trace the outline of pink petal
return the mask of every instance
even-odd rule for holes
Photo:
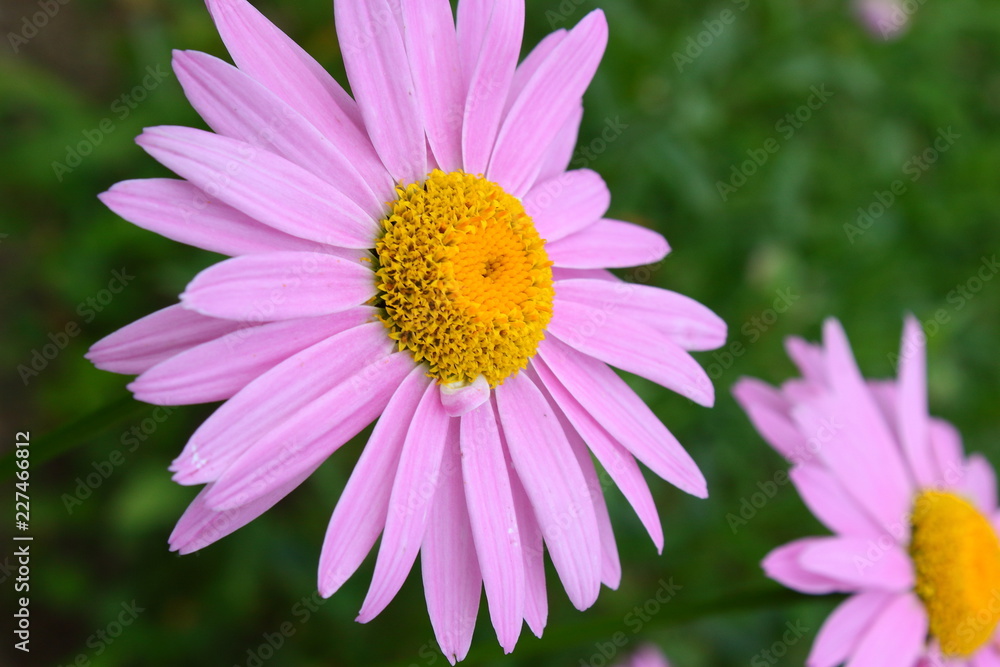
[[[431,383],[422,397],[406,436],[399,465],[393,485],[388,514],[370,588],[357,618],[358,622],[366,623],[378,615],[398,592],[413,564],[424,536],[433,496],[440,482],[442,457],[446,444],[455,442],[448,430],[458,428],[458,422],[447,416],[440,405],[439,390]]]
[[[540,236],[551,243],[576,232],[601,219],[608,210],[611,199],[610,192],[600,175],[588,169],[564,172],[558,176],[535,185],[524,199],[525,210],[532,218]]]
[[[391,194],[393,183],[364,131],[361,115],[355,103],[342,88],[317,62],[244,0],[208,0],[209,9],[229,52],[238,67],[268,88],[301,114],[352,160],[359,171],[376,192],[384,191]]]
[[[425,594],[428,611],[437,641],[446,658],[453,664],[465,658],[471,645],[481,597],[482,579],[464,494],[457,429],[453,427],[444,451],[441,479],[434,497],[420,553]]]
[[[607,268],[625,268],[655,263],[663,259],[670,251],[670,247],[660,234],[635,224],[607,219],[603,219],[574,234],[546,246],[547,253],[556,266],[568,268],[584,269]]]
[[[93,345],[85,356],[99,369],[122,374],[140,374],[167,359],[195,346],[224,336],[248,325],[226,320],[207,317],[186,309],[181,304],[175,304],[139,319],[100,340]]]
[[[809,450],[807,441],[787,414],[791,406],[778,390],[763,382],[754,378],[743,377],[739,379],[732,389],[733,396],[746,413],[759,434],[779,453],[790,461],[797,463],[814,460],[817,454]]]
[[[255,380],[225,403],[198,428],[170,469],[175,472],[174,480],[182,484],[198,484],[214,481],[258,439],[283,425],[324,394],[353,376],[372,360],[382,358],[392,350],[393,344],[385,335],[384,326],[377,322],[360,326],[326,340],[288,359]]]
[[[197,551],[225,537],[259,517],[301,484],[316,468],[305,470],[259,498],[245,505],[222,511],[213,510],[206,501],[206,497],[212,491],[213,483],[206,486],[194,500],[184,513],[169,538],[170,549],[184,556]]]
[[[615,310],[621,307],[612,303],[603,307],[599,304],[571,301],[563,298],[557,293],[553,316],[547,331],[579,351],[622,369],[649,379],[702,405],[710,407],[714,402],[714,388],[704,369],[682,348],[664,335],[640,321],[625,317],[615,317]]]
[[[881,532],[869,516],[844,489],[834,476],[818,464],[802,464],[792,469],[789,474],[801,497],[811,512],[833,532],[847,536],[871,538],[878,538]]]
[[[478,376],[471,384],[459,386],[445,384],[439,385],[441,389],[441,401],[443,407],[450,417],[460,417],[477,408],[489,400],[491,391],[488,381],[482,376]]]
[[[255,253],[289,250],[316,250],[318,244],[283,233],[260,223],[243,213],[221,202],[210,200],[206,194],[186,181],[171,179],[142,179],[119,182],[106,192],[99,195],[100,200],[111,210],[131,223],[176,241],[214,252],[232,256]]]
[[[905,519],[910,509],[913,491],[893,440],[879,441],[880,435],[863,428],[856,401],[845,401],[838,395],[829,395],[810,404],[799,404],[793,410],[793,417],[800,431],[806,436],[811,448],[845,489],[872,517],[883,530],[904,544],[908,537],[909,524]]]
[[[995,644],[992,646],[987,646],[979,650],[972,658],[969,664],[973,667],[1000,667],[1000,649]],[[960,667],[960,665],[949,665],[949,667]]]
[[[835,667],[846,661],[853,653],[863,634],[870,626],[874,619],[882,613],[893,598],[891,594],[879,592],[864,592],[850,597],[836,608],[823,624],[814,643],[806,663],[808,667]]]
[[[539,355],[552,374],[579,403],[609,434],[658,475],[674,484],[682,490],[698,497],[708,497],[705,480],[697,466],[677,440],[627,384],[612,370],[601,362],[576,352],[554,339],[546,339],[539,347]]]
[[[375,277],[370,263],[347,259],[336,255],[308,252],[276,252],[242,256],[218,263],[198,274],[181,295],[181,302],[188,308],[209,316],[244,321],[261,316],[271,320],[282,320],[331,314],[359,306],[377,294]]]
[[[405,41],[413,79],[426,130],[427,140],[439,166],[443,171],[450,172],[462,167],[461,133],[458,124],[465,97],[465,86],[461,74],[455,25],[449,0],[402,0],[402,6]]]
[[[784,545],[770,552],[761,563],[766,575],[784,586],[803,593],[812,594],[825,594],[839,592],[851,592],[850,588],[844,586],[841,582],[805,569],[800,562],[800,558],[803,552],[815,544],[827,538],[804,538]]]
[[[875,589],[893,592],[907,590],[914,585],[915,578],[912,562],[904,548],[887,535],[880,539],[848,537],[834,537],[818,539],[800,553],[799,562],[803,568],[810,572],[843,583],[846,590]]]
[[[601,10],[595,10],[586,16],[552,51],[526,84],[504,120],[496,141],[487,176],[515,196],[524,196],[538,177],[551,138],[559,131],[579,105],[579,101],[595,74],[606,47],[608,32],[606,18]]]
[[[564,433],[543,395],[523,373],[511,377],[496,389],[497,403],[501,422],[515,469],[530,499],[554,565],[572,603],[579,609],[586,609],[596,601],[600,586],[600,537],[592,503],[585,480]]]
[[[530,501],[521,483],[513,469],[513,465],[510,460],[509,449],[505,446],[505,458],[508,470],[522,548],[525,582],[524,618],[529,627],[537,637],[541,637],[547,622],[548,608],[545,575],[543,535]],[[501,442],[505,445],[503,435],[501,431]]]
[[[821,448],[821,455],[853,495],[878,516],[886,527],[900,520],[909,509],[913,488],[911,479],[905,468],[900,451],[858,369],[845,334],[838,321],[831,319],[824,324],[824,338],[826,354],[826,371],[834,391],[834,398],[820,406],[825,417],[838,419],[843,423],[831,425],[834,431],[833,445]],[[813,428],[805,428],[805,432],[814,432],[817,422],[815,413],[809,420]]]
[[[663,545],[663,531],[651,492],[633,456],[607,433],[594,418],[563,386],[544,362],[536,356],[531,365],[537,373],[544,387],[553,398],[551,402],[559,407],[631,505],[648,532],[658,551],[662,553]]]
[[[897,408],[897,429],[912,472],[919,486],[931,486],[935,480],[935,467],[929,441],[928,426],[926,359],[926,338],[920,323],[911,315],[906,320],[900,354],[900,361]]]
[[[792,336],[785,340],[785,348],[789,356],[798,367],[804,379],[810,382],[822,385],[826,385],[823,351],[820,346],[810,343],[800,338]]]
[[[966,462],[965,476],[963,487],[966,493],[972,498],[979,509],[988,515],[996,511],[998,502],[997,493],[997,479],[994,469],[987,459],[977,453],[969,456]]]
[[[525,9],[523,0],[495,0],[489,3],[478,0],[474,3],[460,2],[458,34],[463,57],[475,65],[471,72],[465,106],[462,134],[464,170],[472,174],[486,174],[490,158],[493,153],[505,104],[519,57],[523,34]],[[471,4],[471,8],[463,9],[464,4]],[[488,13],[488,23],[484,21]]]
[[[425,138],[421,112],[400,27],[387,0],[338,0],[334,6],[336,25],[347,75],[373,145],[390,174],[396,181],[406,184],[421,181],[428,174]]]
[[[961,485],[965,475],[965,468],[964,451],[961,435],[952,424],[944,420],[931,418],[929,432],[931,446],[937,466],[937,475],[934,486],[949,488]]]
[[[426,375],[426,369],[420,365],[412,370],[393,395],[375,426],[371,436],[365,445],[335,508],[325,536],[319,568],[318,589],[323,598],[331,596],[353,575],[373,546],[384,528],[387,517],[392,486],[396,474],[407,429],[413,418],[420,400],[432,382]]]
[[[897,597],[872,621],[847,664],[848,667],[884,667],[888,665],[914,665],[924,650],[928,625],[927,615],[922,604],[914,594],[905,594]]]
[[[552,52],[568,35],[568,31],[564,29],[559,29],[547,35],[534,47],[515,71],[507,97],[503,115],[505,117],[531,79],[548,58]]]
[[[175,51],[173,67],[189,101],[198,113],[215,132],[280,155],[338,188],[372,217],[380,217],[385,207],[382,196],[376,194],[357,170],[350,156],[346,155],[302,115],[249,75],[217,58],[194,51]]]
[[[376,311],[370,308],[358,308],[329,316],[271,323],[227,335],[189,349],[154,366],[129,385],[137,400],[162,405],[183,405],[226,400],[255,379],[289,357],[327,338],[375,319]]]
[[[499,3],[495,0],[463,0],[458,3],[457,14],[457,34],[459,49],[459,58],[463,76],[463,81],[468,84],[479,61],[479,56],[488,33],[489,25],[494,6]],[[518,3],[523,6],[523,0]]]
[[[560,415],[560,424],[571,446],[579,464],[592,500],[601,543],[601,580],[605,585],[614,590],[620,585],[622,572],[618,550],[609,514],[602,487],[586,444],[565,418]]]
[[[572,112],[567,120],[554,136],[545,152],[538,176],[538,182],[543,182],[561,174],[569,168],[577,143],[583,115],[583,108],[581,104]]]
[[[374,220],[336,188],[296,165],[274,154],[242,142],[192,128],[174,127],[148,128],[135,140],[154,158],[204,191],[210,197],[215,197],[265,224],[292,235],[330,245],[362,249],[372,248],[378,229]]]
[[[224,509],[246,503],[305,468],[318,465],[372,422],[380,415],[406,376],[413,368],[412,358],[406,353],[394,353],[367,359],[362,368],[299,410],[277,427],[261,435],[220,476],[207,500],[216,509]]]
[[[513,650],[520,633],[524,611],[525,584],[524,561],[510,481],[499,432],[491,403],[487,402],[461,418],[461,463],[472,530],[490,610],[491,619],[501,645],[507,654]]]
[[[560,280],[555,283],[557,298],[599,308],[609,314],[614,313],[616,318],[628,318],[637,320],[666,335],[683,349],[700,351],[716,349],[725,343],[727,331],[726,323],[705,306],[686,296],[660,288],[621,281],[614,282],[603,280]]]

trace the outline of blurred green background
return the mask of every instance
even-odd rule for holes
[[[634,384],[704,468],[713,496],[701,502],[650,476],[668,542],[660,558],[617,490],[607,491],[624,567],[623,583],[584,614],[573,609],[550,571],[550,627],[541,641],[525,630],[514,656],[503,658],[483,608],[468,665],[600,665],[614,634],[662,645],[677,665],[800,664],[834,599],[789,596],[763,577],[757,563],[772,547],[821,530],[790,486],[776,486],[771,500],[734,533],[726,519],[785,466],[754,432],[728,393],[733,381],[745,373],[779,383],[793,372],[781,344],[792,333],[815,339],[825,316],[841,317],[866,375],[889,376],[905,312],[942,323],[929,326],[931,409],[959,426],[968,446],[999,463],[1000,281],[977,282],[975,276],[1000,250],[1000,131],[1000,5],[960,0],[917,2],[911,31],[887,44],[864,32],[843,0],[607,0],[529,0],[526,44],[533,45],[553,27],[567,27],[599,4],[608,14],[612,34],[606,58],[589,93],[578,157],[605,176],[614,195],[611,215],[648,224],[665,233],[675,252],[651,274],[650,282],[694,296],[728,321],[737,352],[699,355],[716,380],[718,407],[710,412],[641,380]],[[326,524],[361,442],[344,448],[301,488],[261,519],[196,555],[178,557],[167,550],[166,537],[196,490],[173,485],[165,468],[213,406],[179,408],[159,423],[148,406],[122,404],[127,378],[97,371],[81,357],[91,343],[136,318],[174,302],[190,277],[219,258],[132,227],[103,208],[94,196],[119,180],[167,174],[132,142],[143,127],[166,124],[202,126],[171,74],[149,88],[131,108],[121,100],[152,71],[168,72],[172,48],[226,53],[200,0],[70,0],[26,43],[10,41],[42,6],[37,0],[4,0],[0,10],[0,267],[4,288],[0,449],[12,447],[15,432],[30,430],[33,440],[106,406],[118,406],[98,419],[103,428],[72,427],[58,441],[73,448],[32,470],[32,652],[29,658],[12,650],[8,626],[13,598],[9,559],[0,564],[5,620],[0,663],[35,665],[255,665],[252,656],[288,620],[295,629],[266,665],[441,665],[424,605],[418,569],[385,613],[367,626],[352,622],[371,578],[372,558],[336,596],[306,615]],[[329,0],[258,0],[255,4],[343,81]],[[69,325],[65,348],[35,376],[17,372]],[[670,578],[683,588],[645,621],[634,613]],[[67,508],[66,497],[110,460],[120,462],[82,502]],[[99,638],[132,601],[144,611],[110,643]],[[767,653],[791,621],[809,630],[779,658]],[[899,180],[902,191],[884,211],[859,225],[859,208],[878,214],[879,195]],[[936,159],[913,163],[949,127],[953,142]],[[135,277],[113,299],[103,292],[117,269]],[[754,173],[723,201],[718,182],[732,182],[733,170]],[[100,136],[76,167],[68,148]],[[805,113],[814,86],[833,95]],[[734,18],[720,30],[714,23],[727,9]],[[790,304],[781,314],[771,310],[782,295]]]

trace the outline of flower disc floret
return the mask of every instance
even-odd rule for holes
[[[416,361],[429,363],[429,374],[443,383],[470,383],[482,375],[493,388],[526,366],[544,336],[545,328],[551,319],[554,296],[551,266],[542,241],[520,201],[489,180],[459,171],[448,173],[435,170],[422,182],[399,187],[389,215],[383,221],[384,236],[376,244],[378,303],[384,310],[383,321],[400,350],[408,349]]]

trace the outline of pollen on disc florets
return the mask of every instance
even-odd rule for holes
[[[929,490],[921,493],[916,501],[912,518],[913,529],[910,551],[916,571],[916,591],[927,609],[931,633],[938,641],[944,655],[965,657],[973,654],[991,638],[1000,620],[1000,541],[990,521],[966,499],[952,493]]]
[[[382,221],[384,236],[376,243],[378,303],[384,310],[383,321],[399,348],[409,350],[416,361],[429,363],[429,374],[443,383],[467,383],[482,375],[493,388],[526,366],[544,335],[544,331],[551,318],[554,295],[550,262],[541,239],[519,200],[484,178],[459,171],[448,173],[435,170],[422,182],[398,187],[389,215]]]

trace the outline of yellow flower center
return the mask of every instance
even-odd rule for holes
[[[551,265],[541,239],[519,200],[484,178],[459,171],[447,173],[435,169],[424,182],[397,188],[398,199],[390,203],[391,213],[382,223],[385,233],[376,244],[378,303],[384,310],[383,321],[400,350],[408,349],[417,362],[428,362],[431,376],[443,383],[469,383],[482,375],[493,388],[526,366],[544,335],[544,330],[552,316],[553,293]]]
[[[968,501],[952,493],[929,490],[918,495],[912,518],[913,530],[910,551],[916,570],[916,590],[928,612],[931,632],[938,640],[945,655],[966,657],[974,653],[991,638],[1000,618],[1000,541],[990,521]]]

